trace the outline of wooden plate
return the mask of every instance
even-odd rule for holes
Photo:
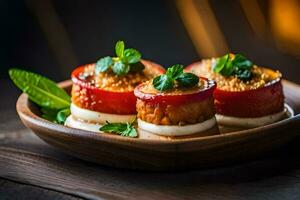
[[[284,80],[283,83],[286,101],[294,110],[295,115],[278,122],[268,125],[262,127],[239,131],[236,131],[211,135],[211,130],[202,136],[175,139],[171,138],[148,137],[138,138],[130,138],[109,134],[102,134],[78,129],[70,128],[50,122],[39,117],[39,112],[36,106],[29,101],[26,94],[22,94],[17,101],[17,111],[24,125],[33,130],[35,134],[48,143],[62,150],[70,155],[89,161],[103,165],[134,169],[149,170],[177,170],[196,169],[222,165],[254,158],[260,156],[285,144],[294,139],[300,132],[300,86],[294,83]],[[69,91],[71,87],[71,81],[60,82],[60,86]]]

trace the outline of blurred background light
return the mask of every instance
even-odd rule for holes
[[[7,71],[9,67],[17,67],[37,72],[47,76],[57,81],[69,78],[71,70],[80,65],[95,62],[99,58],[114,53],[114,43],[120,39],[125,40],[129,47],[133,47],[141,51],[145,59],[150,59],[166,67],[175,63],[187,65],[195,61],[205,58],[222,55],[228,52],[241,53],[259,65],[281,70],[286,78],[300,83],[300,60],[299,56],[300,36],[300,0],[294,0],[189,0],[156,0],[148,1],[130,0],[126,1],[110,0],[103,1],[91,0],[14,0],[16,1],[2,0],[0,4],[0,23],[1,27],[0,38],[1,45],[0,54],[0,78],[8,78]]]

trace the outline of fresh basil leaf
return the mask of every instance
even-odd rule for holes
[[[136,130],[131,124],[127,123],[126,122],[127,127],[125,131],[123,131],[121,135],[123,136],[132,137],[137,137],[137,135],[138,135]]]
[[[95,69],[95,73],[98,74],[101,72],[104,72],[111,68],[115,74],[120,75],[125,75],[129,72],[138,72],[143,70],[145,66],[141,63],[140,64],[141,57],[141,53],[135,49],[131,48],[127,49],[125,49],[125,43],[122,41],[118,41],[115,46],[115,52],[117,56],[116,58],[112,58],[108,56],[100,59],[97,61]]]
[[[244,69],[237,69],[235,73],[238,78],[244,81],[250,80],[252,78],[252,74],[250,70]]]
[[[60,109],[65,108],[70,106],[70,96],[62,89],[57,86],[56,83],[40,75],[22,70],[18,69],[10,69],[9,72],[10,77],[17,87],[20,88],[23,92],[28,94],[30,100],[31,100],[38,105],[50,109]]]
[[[99,74],[100,72],[104,72],[108,70],[113,64],[113,59],[109,56],[102,58],[98,60],[96,64],[95,69],[96,74]]]
[[[99,130],[104,132],[113,133],[128,137],[137,137],[137,135],[138,135],[136,130],[132,124],[133,123],[112,123],[106,122],[106,124],[102,126]]]
[[[122,59],[125,63],[129,64],[133,64],[139,62],[141,58],[141,53],[135,49],[129,48],[130,49],[125,49],[124,52],[124,57]]]
[[[234,69],[235,71],[235,67],[234,67],[232,62],[230,61],[228,61],[223,68],[220,73],[224,76],[228,76],[233,75]]]
[[[130,66],[120,61],[117,61],[117,63],[116,61],[112,67],[113,72],[118,75],[125,75],[129,72],[130,68]]]
[[[213,66],[213,71],[217,73],[220,73],[225,66],[229,59],[229,54],[227,54],[217,59]]]
[[[115,46],[115,51],[116,55],[120,58],[122,58],[124,54],[125,44],[123,41],[118,41]]]
[[[194,74],[190,73],[182,73],[176,80],[180,86],[185,87],[192,87],[198,84],[199,80],[199,77]]]
[[[213,67],[213,71],[219,73],[224,76],[228,76],[235,75],[240,79],[244,81],[247,80],[251,79],[252,76],[251,69],[253,65],[253,63],[241,54],[236,54],[232,60],[230,60],[230,56],[231,55],[227,54],[226,55],[222,57],[217,59],[217,61]]]
[[[183,65],[177,64],[175,65],[174,65],[171,67],[167,69],[166,75],[170,77],[175,80],[182,74],[183,74],[183,69],[184,69]]]
[[[245,57],[244,56],[240,54],[236,54],[233,60],[232,61],[233,65],[236,67],[246,69],[250,69],[253,65],[253,63]]]
[[[106,124],[101,127],[100,130],[100,131],[112,133],[120,133],[126,130],[127,128],[127,124],[125,123],[112,123],[106,122]]]
[[[173,88],[174,82],[173,84],[173,79],[169,76],[165,74],[158,76],[154,78],[152,83],[155,89],[156,89],[160,91],[165,91]]]
[[[145,68],[145,66],[140,62],[136,62],[138,63],[131,64],[130,67],[130,72],[139,72],[144,70]]]
[[[67,117],[71,114],[69,106],[68,108],[63,109],[58,112],[56,116],[56,121],[60,124],[64,124],[65,121]]]

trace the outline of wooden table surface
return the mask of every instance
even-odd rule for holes
[[[73,158],[64,154],[43,142],[21,124],[15,110],[15,104],[19,91],[7,80],[0,80],[1,93],[0,116],[0,199],[143,199],[244,199],[300,199],[300,138],[292,143],[269,155],[244,163],[239,163],[234,165],[196,171],[160,173],[124,170],[100,166]]]

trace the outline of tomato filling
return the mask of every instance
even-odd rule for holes
[[[157,93],[145,93],[144,89],[147,85],[152,83],[144,83],[138,86],[135,90],[135,94],[138,99],[136,108],[138,112],[138,118],[150,123],[160,125],[180,125],[193,124],[202,122],[211,118],[215,115],[215,111],[213,97],[213,92],[216,86],[214,81],[206,80],[208,79],[201,78],[205,83],[204,87],[194,88],[187,91],[177,92],[161,92],[157,91]]]

